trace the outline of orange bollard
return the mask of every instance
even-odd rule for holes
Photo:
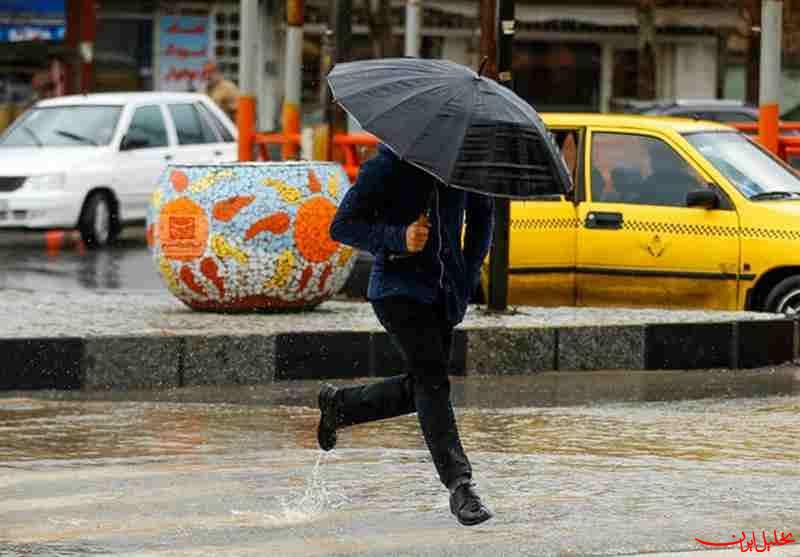
[[[779,105],[775,103],[760,105],[759,112],[758,135],[759,141],[763,146],[774,154],[778,155],[779,133]]]
[[[256,131],[255,127],[256,115],[256,102],[255,97],[247,95],[238,96],[237,111],[238,143],[238,161],[253,161],[254,138]]]
[[[45,232],[45,236],[46,254],[51,257],[57,256],[60,252],[63,245],[65,234],[63,230],[50,230]]]
[[[286,102],[283,108],[282,118],[283,134],[290,135],[300,134],[301,130],[300,119],[300,110],[298,105],[294,103]],[[282,147],[282,160],[288,160],[297,159],[299,152],[298,146],[295,143],[285,142]]]

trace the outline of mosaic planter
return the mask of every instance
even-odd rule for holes
[[[355,263],[354,250],[330,239],[329,226],[349,181],[340,165],[326,162],[292,162],[288,163],[238,163],[214,165],[169,165],[152,196],[147,222],[147,239],[159,272],[169,290],[189,307],[199,310],[222,311],[250,311],[312,308],[337,293],[344,285]]]

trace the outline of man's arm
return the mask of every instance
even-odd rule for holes
[[[392,186],[392,174],[396,171],[397,159],[387,148],[380,147],[377,155],[362,165],[355,184],[347,191],[331,223],[330,234],[334,240],[377,255],[385,251],[400,253],[406,252],[406,226],[388,225],[380,220],[377,213],[383,206],[384,188]]]
[[[484,195],[469,193],[467,197],[465,233],[463,251],[469,285],[473,289],[477,286],[480,276],[480,269],[489,251],[491,245],[493,228],[493,198]]]

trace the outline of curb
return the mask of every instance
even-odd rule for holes
[[[285,380],[343,379],[390,376],[402,372],[402,361],[386,333],[367,331],[339,331],[331,332],[302,332],[256,335],[153,335],[96,337],[12,338],[0,339],[0,390],[47,389],[113,389],[164,388],[203,385],[253,385]],[[465,328],[456,330],[451,373],[455,375],[525,375],[544,371],[657,370],[724,368],[750,368],[782,364],[797,359],[800,323],[788,319],[726,322],[632,325],[490,328]]]

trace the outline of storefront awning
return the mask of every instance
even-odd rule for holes
[[[636,7],[592,6],[570,6],[550,4],[527,5],[518,2],[515,8],[515,18],[519,23],[536,24],[571,21],[583,24],[607,27],[634,27],[638,25],[637,12]],[[740,27],[743,22],[735,9],[656,8],[655,12],[656,26],[661,27],[675,27],[725,29]],[[422,3],[426,8],[445,13],[474,18],[478,18],[478,2],[435,0],[426,0]]]

